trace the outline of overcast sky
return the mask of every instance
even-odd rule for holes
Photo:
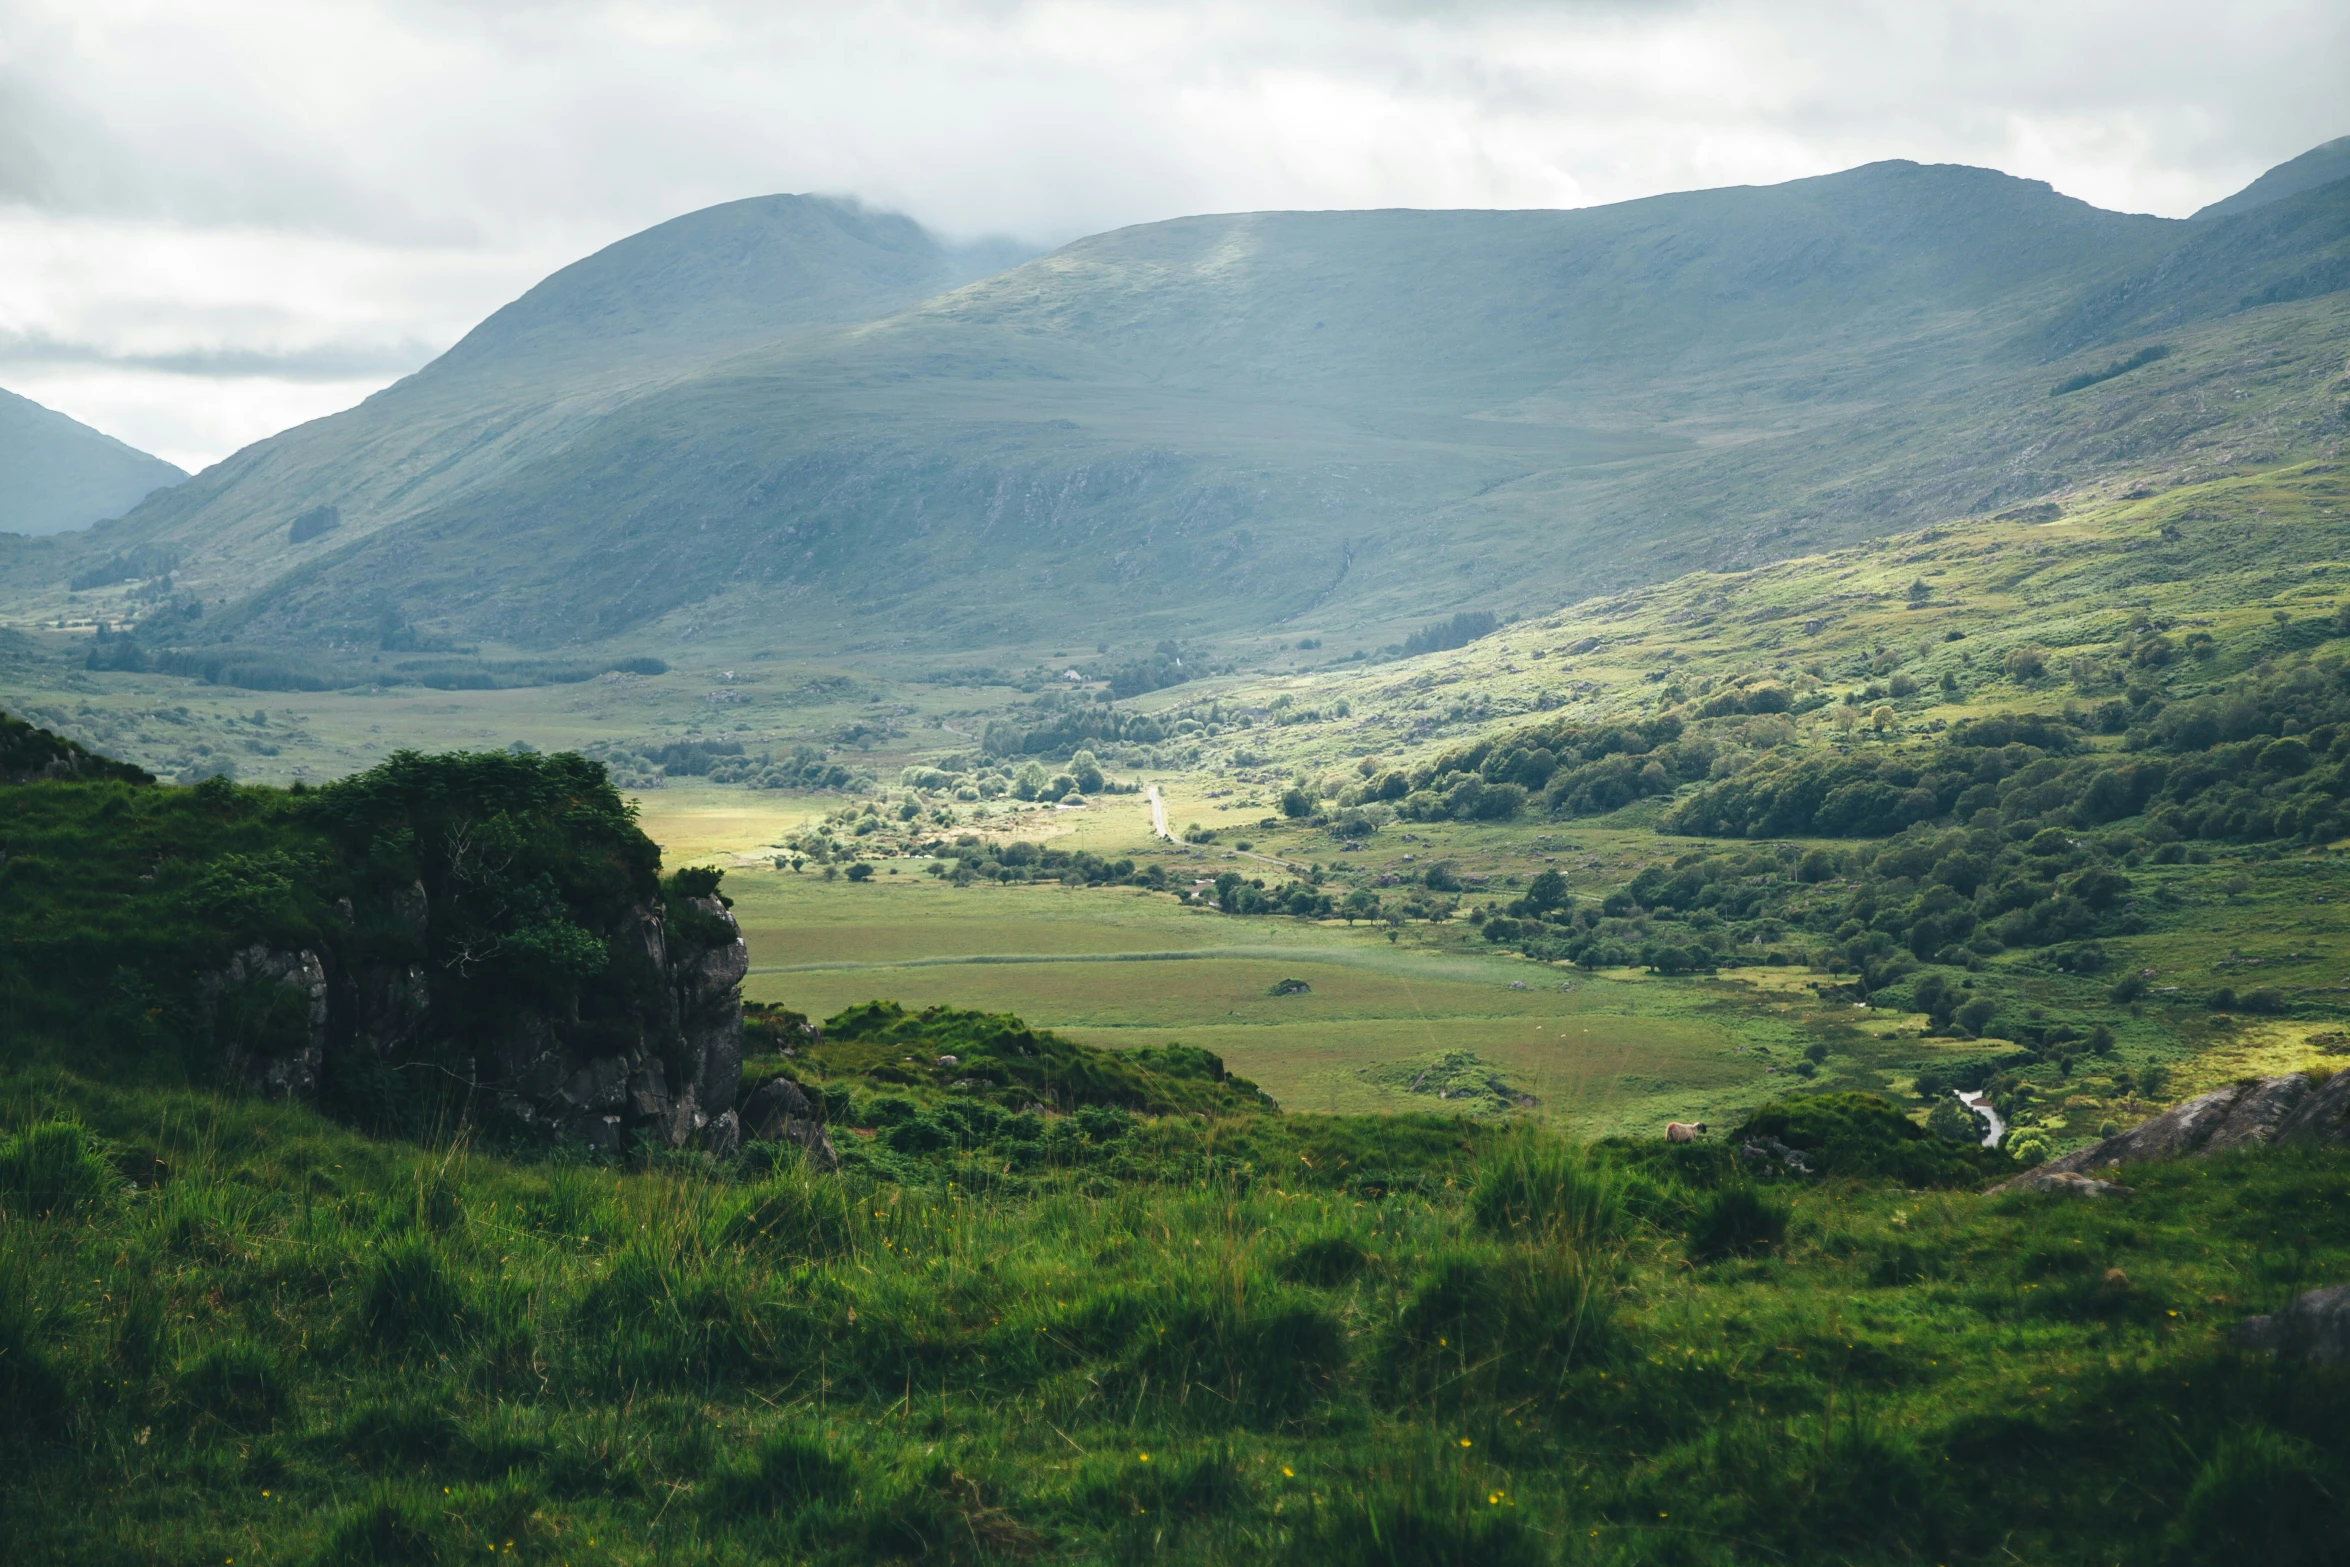
[[[2339,0],[1718,0],[1626,5],[1599,0],[1253,0],[1249,3],[968,0],[566,3],[562,0],[0,0],[0,383],[193,469],[291,423],[339,409],[415,367],[552,268],[648,224],[713,202],[777,191],[839,192],[903,210],[956,238],[1003,233],[1041,244],[1182,213],[1276,207],[1587,205],[1677,189],[1783,180],[1893,156],[1994,166],[2108,207],[2182,216],[2314,144],[2350,131],[2350,6]]]

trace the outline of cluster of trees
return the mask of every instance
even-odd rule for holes
[[[1791,845],[1691,852],[1667,866],[1650,866],[1595,906],[1576,907],[1554,872],[1544,872],[1523,898],[1482,920],[1487,939],[1513,944],[1535,956],[1598,967],[1639,962],[1668,972],[1710,969],[1723,964],[1809,962],[1852,975],[1865,993],[1892,983],[1925,963],[1970,966],[2009,947],[2059,948],[2058,965],[2092,972],[2106,961],[2092,937],[2138,929],[2127,865],[2148,858],[2150,846],[2130,834],[2101,841],[2052,826],[2020,834],[1994,827],[1937,830],[1920,827],[1877,845],[1803,852]]]
[[[1457,649],[1491,634],[1497,629],[1498,621],[1490,611],[1462,611],[1447,620],[1434,623],[1408,635],[1402,643],[1386,651],[1396,656],[1411,657],[1430,652]]]
[[[835,760],[824,747],[803,742],[781,752],[751,752],[741,742],[692,738],[674,741],[595,747],[594,754],[608,766],[620,787],[652,787],[665,778],[692,777],[753,788],[807,790],[853,790],[872,785],[872,773]]]
[[[1165,866],[1156,862],[1139,868],[1131,858],[1105,859],[1089,851],[1055,849],[1024,841],[984,842],[975,834],[963,834],[948,853],[930,863],[928,874],[944,877],[959,887],[980,880],[1004,883],[1059,882],[1073,886],[1134,885],[1163,890],[1169,883]]]
[[[1381,771],[1338,797],[1342,807],[1388,802],[1402,818],[1417,821],[1508,819],[1536,798],[1548,813],[1560,816],[1601,814],[1706,777],[1719,750],[1709,739],[1683,739],[1683,721],[1670,715],[1644,721],[1590,725],[1561,722],[1534,726],[1458,747],[1417,768]]]
[[[2350,667],[2329,660],[2257,677],[2228,690],[2171,702],[2149,696],[2139,703],[2122,752],[2084,752],[2078,727],[2050,714],[1999,716],[1960,724],[1924,756],[1805,758],[1761,765],[1699,791],[1665,818],[1665,830],[1713,837],[1878,837],[1929,821],[2020,823],[2087,829],[2143,815],[2145,834],[2161,845],[2184,839],[2328,841],[2350,832]]]

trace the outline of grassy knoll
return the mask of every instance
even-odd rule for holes
[[[797,1068],[883,1130],[838,1178],[769,1166],[512,1164],[457,1145],[372,1142],[301,1111],[18,1070],[0,1093],[0,1518],[17,1561],[552,1562],[1273,1560],[1324,1563],[1912,1562],[2323,1561],[2346,1518],[2340,1371],[2279,1368],[2226,1347],[2224,1325],[2350,1270],[2350,1168],[2339,1155],[2267,1153],[2137,1172],[2128,1204],[1984,1198],[1932,1183],[1995,1174],[1881,1131],[1882,1113],[1821,1103],[1868,1136],[1824,1184],[1758,1190],[1726,1177],[1715,1152],[1572,1146],[1429,1118],[1073,1116],[989,1133],[1021,1158],[938,1147],[951,1091],[825,1076],[821,1059]]]

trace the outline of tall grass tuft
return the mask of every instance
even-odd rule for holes
[[[2249,1425],[2222,1438],[2195,1475],[2168,1542],[2173,1560],[2184,1564],[2229,1560],[2261,1563],[2263,1567],[2308,1567],[2341,1560],[2345,1531],[2350,1529],[2350,1496],[2341,1485],[2339,1473],[2328,1474],[2310,1444],[2262,1425]]]
[[[821,1442],[787,1431],[769,1436],[747,1459],[718,1471],[706,1489],[705,1506],[715,1515],[724,1518],[752,1515],[793,1516],[816,1504],[844,1497],[855,1488],[855,1475],[850,1466],[834,1456]]]
[[[1751,1256],[1775,1250],[1783,1242],[1789,1218],[1788,1205],[1743,1180],[1717,1188],[1700,1199],[1693,1217],[1689,1246],[1692,1256],[1700,1260],[1715,1260],[1732,1256]]]
[[[463,1289],[444,1263],[438,1245],[424,1235],[400,1235],[380,1248],[368,1266],[361,1287],[360,1320],[367,1333],[379,1343],[396,1348],[449,1348],[454,1346],[468,1313]]]
[[[1588,1254],[1561,1245],[1489,1251],[1464,1251],[1440,1258],[1423,1274],[1386,1331],[1381,1348],[1382,1381],[1392,1397],[1420,1400],[1437,1409],[1454,1408],[1502,1395],[1554,1397],[1572,1371],[1603,1356],[1613,1337],[1612,1303],[1604,1273]]]
[[[365,1499],[336,1517],[313,1560],[317,1567],[425,1567],[443,1560],[442,1520],[396,1485],[384,1483],[376,1485]]]
[[[1310,1524],[1292,1534],[1291,1560],[1314,1567],[1538,1567],[1555,1559],[1540,1533],[1526,1525],[1508,1492],[1494,1489],[1470,1473],[1415,1466],[1417,1470],[1353,1493],[1336,1496],[1315,1508]]]
[[[1629,1218],[1624,1177],[1599,1155],[1534,1122],[1521,1122],[1494,1143],[1477,1164],[1471,1207],[1479,1226],[1490,1232],[1506,1236],[1539,1237],[1576,1246],[1595,1245],[1622,1234]]]
[[[64,1217],[97,1207],[123,1183],[88,1132],[76,1121],[55,1120],[37,1123],[0,1142],[0,1216],[20,1218]]]

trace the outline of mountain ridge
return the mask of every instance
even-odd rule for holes
[[[196,536],[188,498],[166,500],[107,530],[107,547],[186,540],[185,582],[227,600],[202,635],[279,645],[364,645],[390,629],[535,647],[647,634],[673,615],[771,623],[794,644],[974,648],[1110,625],[1135,636],[1232,634],[1317,618],[1360,628],[1466,607],[1537,608],[1695,566],[1745,563],[2042,496],[2099,471],[2121,444],[2080,410],[2129,405],[2133,386],[2172,385],[2192,357],[2076,403],[2050,405],[2051,366],[2151,332],[2203,331],[2261,303],[2290,307],[2335,292],[2350,199],[2322,187],[2203,224],[2113,213],[1994,171],[1895,160],[1785,185],[1680,193],[1578,211],[1261,213],[1183,218],[1090,236],[1015,268],[851,320],[815,320],[746,349],[717,331],[692,340],[675,366],[631,380],[675,334],[632,328],[633,288],[668,262],[622,272],[603,317],[571,297],[592,256],[495,315],[448,356],[370,403],[581,351],[563,322],[619,320],[586,340],[652,344],[560,410],[510,403],[508,424],[462,420],[462,442],[499,448],[460,485],[420,458],[369,525],[296,546],[235,502],[245,475],[224,468],[206,499],[229,524]],[[916,228],[855,210],[888,276]],[[2301,358],[2321,360],[2342,326],[2321,303]],[[613,246],[657,258],[673,223]],[[743,215],[731,204],[675,223],[718,230]],[[2227,297],[2228,279],[2268,278],[2266,301]]]

